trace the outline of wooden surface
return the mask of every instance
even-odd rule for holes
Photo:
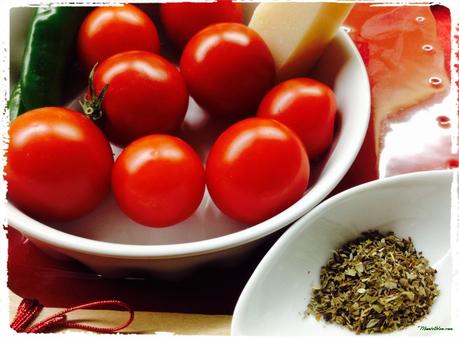
[[[150,334],[161,333],[172,333],[178,335],[230,335],[231,316],[223,315],[209,315],[153,312],[140,311],[136,311],[134,319],[130,326],[123,330],[124,333]],[[123,311],[95,310],[79,310],[69,314],[69,319],[82,321],[86,324],[107,327],[117,326],[125,322],[128,317],[128,313]],[[22,299],[11,291],[10,293],[10,320],[11,322]],[[50,316],[63,309],[57,308],[45,308],[36,320],[38,321]],[[63,329],[58,332],[73,332],[79,330],[71,329]]]

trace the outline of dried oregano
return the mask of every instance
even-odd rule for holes
[[[335,251],[325,266],[321,268],[320,277],[320,287],[313,289],[311,300],[305,314],[315,314],[317,319],[323,319],[343,325],[357,333],[389,332],[409,326],[422,318],[429,313],[432,304],[439,293],[437,285],[434,283],[436,270],[430,267],[428,261],[423,257],[421,252],[415,251],[411,238],[407,240],[396,237],[392,231],[384,235],[377,231],[369,231]]]

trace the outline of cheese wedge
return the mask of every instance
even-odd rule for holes
[[[323,50],[332,39],[354,5],[350,3],[295,3],[262,3],[257,6],[248,26],[258,32],[270,48],[276,64],[278,81],[282,81],[293,77],[304,76],[319,58]]]
[[[243,2],[245,3],[241,3],[243,11],[243,21],[246,25],[247,24],[249,23],[254,11],[259,4],[260,3],[254,2]]]

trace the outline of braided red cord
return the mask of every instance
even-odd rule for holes
[[[97,301],[80,305],[63,310],[39,322],[28,328],[27,327],[41,311],[43,307],[38,301],[29,299],[24,299],[19,306],[15,318],[10,326],[17,332],[36,333],[43,332],[51,329],[62,328],[73,328],[101,333],[113,333],[123,329],[130,325],[134,318],[134,313],[130,306],[123,302],[116,300],[109,300]],[[107,306],[114,306],[112,305],[118,306],[130,312],[130,316],[125,324],[112,328],[99,327],[90,325],[82,324],[68,320],[66,314],[75,310]]]
[[[54,329],[58,327],[65,327],[65,324],[67,320],[67,318],[64,314],[63,316],[59,316],[57,317],[53,316],[46,319],[45,320],[38,323],[29,328],[24,331],[26,333],[37,333],[44,332],[50,329]]]

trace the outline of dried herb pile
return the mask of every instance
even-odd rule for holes
[[[423,257],[421,252],[416,251],[411,240],[402,239],[397,237],[391,232],[384,235],[377,231],[369,231],[335,251],[325,266],[321,268],[320,279],[320,288],[314,290],[305,315],[314,314],[317,319],[323,319],[343,325],[357,333],[367,333],[391,332],[411,325],[429,313],[432,304],[439,293],[437,286],[434,282],[436,270],[430,267],[428,261]]]

